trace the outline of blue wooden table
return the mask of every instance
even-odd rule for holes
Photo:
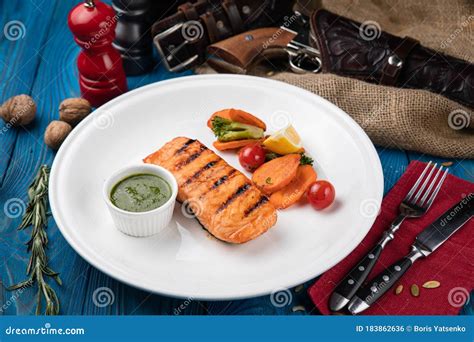
[[[14,1],[0,0],[1,35],[0,46],[0,98],[2,102],[12,96],[23,93],[32,95],[38,106],[36,122],[26,128],[9,128],[0,119],[0,209],[8,199],[17,198],[27,202],[26,190],[41,164],[52,164],[55,154],[43,144],[43,132],[50,121],[58,118],[58,104],[66,98],[80,96],[77,77],[76,60],[79,49],[74,42],[67,26],[67,14],[78,1],[74,0],[49,1],[45,0]],[[317,313],[306,292],[309,282],[292,290],[292,302],[280,308],[273,306],[268,296],[238,301],[208,302],[170,298],[145,292],[123,284],[107,276],[84,261],[66,242],[51,217],[49,221],[48,233],[50,238],[48,253],[52,268],[60,273],[64,285],[60,287],[54,285],[61,302],[61,314],[215,314],[292,314],[297,315]],[[0,281],[2,285],[0,289],[0,315],[34,315],[35,302],[33,289],[26,290],[20,295],[6,291],[5,287],[24,279],[28,256],[25,247],[30,231],[18,232],[17,227],[21,218],[9,218],[0,211]],[[409,162],[415,159],[445,162],[450,161],[410,152],[377,147],[382,162],[385,179],[385,193],[389,190],[405,170]],[[129,89],[133,89],[160,80],[185,75],[168,73],[162,66],[158,66],[147,75],[128,78]],[[474,181],[474,160],[452,160],[451,172],[460,177]],[[113,303],[104,307],[95,305],[92,300],[94,291],[103,287],[109,288],[113,294]],[[4,26],[15,24],[19,29],[16,36],[5,37]]]

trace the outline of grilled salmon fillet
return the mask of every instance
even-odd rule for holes
[[[167,169],[175,176],[179,188],[177,200],[192,209],[195,216],[204,227],[217,238],[224,241],[234,243],[243,243],[253,239],[265,232],[276,223],[277,215],[275,207],[271,204],[266,196],[243,174],[228,164],[220,157],[197,140],[184,137],[177,137],[166,144],[159,150],[145,158],[143,162],[159,165]]]

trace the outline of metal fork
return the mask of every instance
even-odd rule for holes
[[[329,302],[329,306],[332,311],[339,311],[347,304],[364,282],[378,259],[382,251],[389,242],[394,239],[395,233],[400,227],[406,218],[418,218],[424,215],[429,209],[436,197],[447,175],[449,168],[442,173],[443,165],[437,170],[437,163],[431,168],[432,162],[430,161],[416,181],[402,202],[399,207],[399,214],[388,229],[383,234],[382,238],[370,252],[363,258],[355,266],[338,285],[332,294]]]

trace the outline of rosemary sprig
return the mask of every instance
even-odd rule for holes
[[[42,309],[42,304],[43,296],[46,304],[45,315],[58,315],[60,306],[59,300],[55,292],[52,288],[46,281],[45,276],[53,278],[60,286],[62,283],[59,274],[53,271],[48,265],[48,259],[46,255],[46,248],[48,243],[48,239],[46,231],[47,226],[48,186],[50,168],[46,165],[42,165],[34,180],[28,190],[29,203],[23,216],[22,221],[18,229],[23,230],[32,225],[31,237],[27,244],[27,251],[31,253],[26,273],[29,277],[25,280],[8,288],[10,291],[33,286],[37,283],[38,289],[36,299],[37,301],[36,314],[40,316]]]

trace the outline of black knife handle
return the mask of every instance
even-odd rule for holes
[[[424,255],[417,249],[415,247],[410,254],[404,257],[390,266],[373,278],[373,280],[365,286],[359,289],[354,297],[349,304],[348,309],[351,313],[355,314],[361,312],[369,307],[380,298],[394,285],[395,285],[402,276],[413,264],[418,259]]]
[[[383,249],[382,244],[377,244],[369,253],[362,258],[359,262],[346,276],[338,285],[333,292],[346,299],[344,304],[333,301],[331,303],[331,310],[336,311],[340,310],[342,308],[339,306],[344,306],[355,294],[360,287],[367,278],[370,272],[373,268],[381,253]]]
[[[394,235],[406,218],[405,214],[401,214],[391,223],[390,228],[385,231],[381,239],[371,251],[363,258],[356,265],[346,277],[341,281],[333,292],[329,301],[329,308],[333,311],[339,311],[346,305],[356,292],[362,285],[379,258],[382,251],[389,242],[394,239]]]
[[[377,275],[367,286],[362,288],[357,292],[356,296],[365,301],[368,305],[372,304],[385,294],[401,277],[412,265],[412,261],[408,258],[404,257]]]

